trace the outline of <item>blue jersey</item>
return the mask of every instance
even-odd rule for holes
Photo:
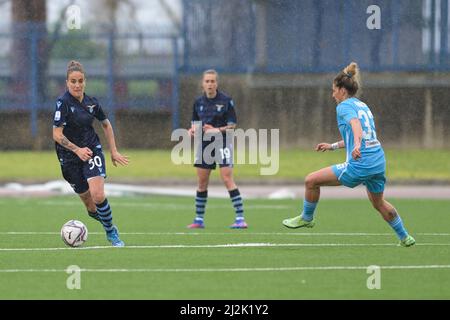
[[[374,118],[368,106],[363,102],[353,97],[341,102],[337,107],[337,119],[338,127],[345,144],[347,157],[347,162],[354,172],[360,176],[365,176],[385,172],[385,158],[383,149],[380,142],[378,141],[375,127]],[[361,151],[361,158],[354,160],[351,155],[354,148],[354,137],[350,122],[354,118],[359,119],[363,132],[360,151]]]
[[[233,99],[231,97],[220,91],[217,91],[216,98],[210,99],[205,95],[203,95],[195,100],[194,104],[193,109],[192,121],[201,121],[202,125],[209,124],[216,128],[225,126],[233,124],[236,124],[236,117],[234,103]]]
[[[99,138],[93,127],[93,121],[96,119],[100,121],[107,119],[97,99],[84,95],[82,102],[75,98],[67,91],[57,100],[54,118],[53,127],[63,127],[63,134],[69,141],[82,148],[87,147],[94,151],[95,148],[101,147]],[[79,160],[78,156],[71,151],[65,148],[58,143],[55,143],[56,152],[61,163],[66,162],[71,162]]]

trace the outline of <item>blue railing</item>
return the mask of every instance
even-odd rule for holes
[[[314,72],[334,72],[354,59],[367,71],[379,72],[384,71],[449,71],[450,67],[448,43],[449,39],[449,11],[448,0],[268,0],[263,1],[245,0],[208,0],[184,0],[183,36],[184,40],[184,61],[183,70],[187,72],[198,72],[212,66],[223,72],[307,73]],[[375,13],[368,8],[375,4],[380,12],[380,29],[370,29],[368,25]]]
[[[78,59],[84,64],[87,74],[87,93],[98,97],[107,109],[113,122],[116,110],[136,108],[148,110],[164,110],[172,113],[172,127],[179,127],[179,73],[198,73],[212,67],[223,73],[314,73],[335,72],[352,60],[357,61],[365,71],[404,71],[411,72],[450,71],[449,38],[449,0],[206,0],[183,0],[183,34],[120,33],[88,33],[73,31],[61,34],[48,31],[46,25],[34,24],[15,25],[9,32],[0,32],[0,109],[21,109],[30,111],[32,134],[36,134],[38,110],[52,110],[56,97],[65,91],[66,67],[69,60]],[[366,9],[375,4],[380,10],[380,29],[371,29],[366,25],[372,14]]]
[[[14,109],[29,110],[31,115],[30,127],[33,137],[37,132],[37,115],[39,110],[52,110],[57,97],[65,91],[66,70],[67,64],[72,59],[79,60],[85,67],[87,82],[86,93],[97,97],[108,112],[110,120],[114,123],[116,111],[120,109],[162,110],[172,113],[173,127],[178,127],[178,83],[180,60],[180,37],[175,35],[132,33],[125,34],[105,33],[83,33],[75,31],[63,34],[51,34],[44,25],[31,23],[14,26],[11,32],[0,33],[0,45],[9,48],[9,54],[0,57],[0,110]]]

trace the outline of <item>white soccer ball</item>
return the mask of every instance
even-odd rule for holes
[[[77,220],[70,220],[63,225],[61,229],[61,237],[65,244],[71,247],[78,247],[82,245],[86,241],[88,237],[88,231],[86,226],[81,222]]]

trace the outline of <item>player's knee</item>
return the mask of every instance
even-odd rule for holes
[[[90,199],[91,199],[91,195],[90,195],[89,191],[81,194],[79,194],[80,199],[84,202],[82,203],[88,204]]]
[[[383,212],[384,206],[383,201],[372,201],[372,204],[375,209],[380,212]]]
[[[305,187],[308,188],[312,188],[316,187],[316,180],[314,175],[312,174],[310,174],[306,176],[305,181]]]
[[[92,199],[94,202],[94,203],[98,204],[102,203],[105,199],[105,195],[103,191],[99,191],[95,192],[91,192]]]

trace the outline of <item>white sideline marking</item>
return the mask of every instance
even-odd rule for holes
[[[134,249],[161,249],[184,248],[228,248],[257,247],[379,247],[383,246],[390,247],[400,245],[393,243],[380,243],[376,244],[352,243],[290,243],[283,244],[271,243],[236,243],[234,244],[201,245],[160,245],[126,246],[122,248],[117,248],[110,246],[97,246],[73,248],[67,247],[45,248],[0,248],[0,251],[6,252],[7,251],[11,252],[30,251],[50,251],[79,250],[113,249],[115,250]],[[415,246],[450,246],[450,243],[420,243]]]
[[[91,269],[93,268],[80,269],[81,272],[114,273],[139,272],[144,272],[148,273],[155,272],[171,272],[175,273],[180,272],[252,272],[297,271],[346,270],[367,270],[368,266],[312,266],[310,267],[278,267],[256,268],[213,268],[185,269],[181,268],[171,269],[164,269],[160,268],[150,269]],[[428,265],[394,266],[380,266],[380,269],[396,270],[413,269],[450,269],[450,265]],[[66,272],[66,269],[0,269],[0,273],[32,273],[36,272],[49,273],[55,273]]]
[[[146,207],[153,208],[178,209],[186,209],[186,205],[169,203],[144,203],[122,202],[114,203],[114,207]],[[288,209],[293,208],[293,206],[285,205],[246,205],[245,208],[250,209]],[[81,205],[81,202],[71,201],[42,201],[37,204],[42,205],[57,206],[62,205],[66,206]],[[214,209],[232,209],[231,204],[226,205],[212,204],[208,204],[208,208]]]
[[[230,232],[215,233],[201,232],[120,232],[121,235],[169,235],[167,236],[176,235],[186,235],[190,236],[195,235],[230,235],[234,236],[241,235],[250,236],[248,235],[289,236],[395,236],[395,233],[341,233],[337,232],[325,233],[319,233],[283,232],[234,232],[230,230]],[[0,235],[59,235],[61,232],[45,232],[23,231],[5,231],[0,233]],[[424,236],[450,236],[450,233],[416,233],[413,235]],[[89,235],[104,235],[104,232],[89,232]]]

